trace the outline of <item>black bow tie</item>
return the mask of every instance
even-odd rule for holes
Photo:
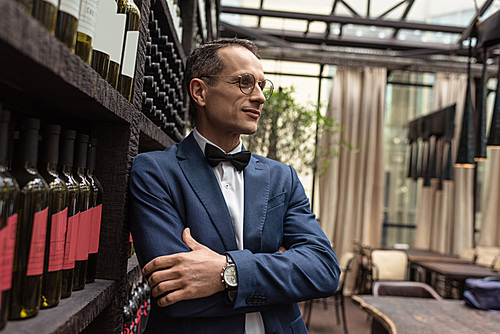
[[[251,156],[251,152],[247,151],[242,151],[238,153],[234,154],[227,154],[218,148],[213,145],[207,143],[205,147],[205,153],[206,159],[211,167],[216,167],[220,162],[224,161],[228,161],[233,164],[234,167],[239,171],[243,170],[248,164],[250,160]]]

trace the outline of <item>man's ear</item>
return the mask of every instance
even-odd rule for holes
[[[206,85],[204,81],[198,78],[193,78],[190,83],[189,88],[191,96],[197,105],[201,107],[204,107],[206,103]]]

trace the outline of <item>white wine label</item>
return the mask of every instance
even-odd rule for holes
[[[58,0],[46,0],[44,1],[52,5],[57,8],[59,4]]]
[[[134,78],[136,58],[137,54],[137,50],[139,37],[139,31],[128,31],[125,44],[124,56],[122,64],[122,74],[132,78]]]
[[[47,222],[48,214],[48,208],[45,209],[34,214],[33,220],[31,240],[29,252],[28,262],[26,272],[26,276],[35,276],[43,274],[44,264],[45,245],[46,239]]]
[[[110,42],[110,60],[114,61],[119,64],[121,64],[122,51],[123,49],[125,32],[126,24],[126,14],[115,14],[113,26],[109,28],[109,36],[114,36]]]
[[[78,19],[79,15],[80,7],[80,1],[82,0],[60,0],[59,7],[59,11],[64,12]]]
[[[92,38],[94,37],[96,22],[97,12],[99,0],[82,0],[81,3],[80,12],[77,31],[86,35]]]
[[[110,37],[109,27],[112,25],[114,16],[116,15],[117,9],[117,5],[115,0],[100,0],[98,4],[94,34],[93,43],[92,47],[96,50],[109,55],[109,44],[108,44]]]
[[[92,213],[92,224],[90,240],[89,254],[93,254],[98,252],[99,246],[100,233],[102,213],[102,204],[99,205],[93,208]]]
[[[80,213],[80,219],[78,228],[78,232],[76,252],[76,261],[84,261],[88,259],[89,245],[90,240],[91,220],[91,216],[92,212],[90,209]]]
[[[52,215],[51,220],[50,241],[49,252],[48,271],[52,272],[60,270],[63,268],[64,251],[65,243],[65,236],[67,224],[67,215],[68,209],[66,208],[59,212]]]

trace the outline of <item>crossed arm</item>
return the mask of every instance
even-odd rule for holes
[[[226,256],[218,254],[196,241],[191,235],[189,228],[185,228],[182,237],[184,242],[192,251],[163,256],[160,256],[152,260],[144,266],[142,272],[144,276],[151,275],[148,280],[148,284],[152,289],[152,294],[157,300],[157,304],[162,307],[169,306],[179,301],[195,299],[207,297],[224,290],[225,286],[222,282],[221,276],[222,268],[227,265]],[[283,253],[285,249],[282,245],[278,252]]]

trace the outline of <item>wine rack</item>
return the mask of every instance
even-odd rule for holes
[[[163,149],[182,139],[187,115],[186,95],[184,88],[176,87],[181,103],[177,108],[176,128],[179,133],[168,134],[143,113],[143,91],[149,21],[152,9],[161,29],[168,37],[179,61],[176,66],[183,67],[186,53],[190,52],[192,46],[181,41],[191,41],[199,29],[187,26],[194,23],[189,17],[193,11],[206,11],[198,8],[198,0],[183,0],[181,10],[183,29],[175,28],[166,0],[141,0],[135,1],[141,12],[138,52],[132,98],[130,103],[61,42],[47,32],[38,21],[25,12],[20,3],[14,0],[0,1],[0,97],[0,102],[11,111],[74,126],[78,130],[82,130],[98,140],[96,175],[104,189],[101,231],[96,279],[94,283],[87,284],[84,290],[73,292],[70,298],[62,299],[57,307],[41,310],[35,318],[18,321],[9,321],[1,333],[120,333],[123,326],[122,311],[129,285],[140,277],[140,271],[135,255],[128,259],[127,194],[129,172],[134,157],[140,152]],[[212,5],[216,2],[206,0]],[[183,36],[176,35],[182,31]]]

